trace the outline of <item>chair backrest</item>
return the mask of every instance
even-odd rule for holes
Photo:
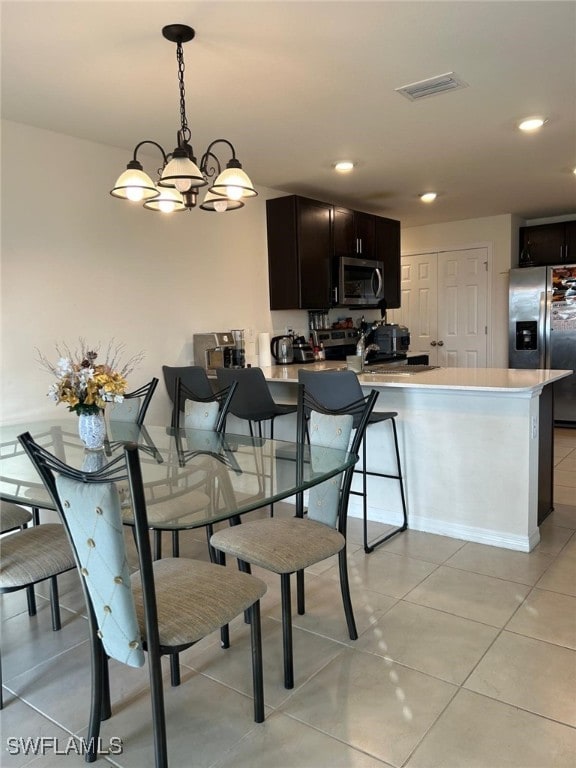
[[[361,399],[363,394],[356,372],[350,370],[334,371],[309,371],[300,369],[298,373],[298,381],[317,402],[332,410],[341,408]],[[355,426],[359,418],[359,413],[354,414]]]
[[[119,403],[111,403],[108,407],[108,417],[110,421],[133,423],[139,426],[143,424],[146,413],[151,400],[158,383],[158,379],[155,376],[151,381],[138,389],[124,395],[123,401]]]
[[[271,418],[276,406],[261,368],[257,367],[249,368],[216,368],[216,374],[219,387],[229,387],[236,381],[237,385],[230,407],[230,413],[241,419],[254,420]]]
[[[180,379],[185,387],[198,398],[203,398],[211,396],[212,392],[212,386],[204,368],[200,366],[187,366],[175,367],[163,365],[162,368],[166,389],[171,400],[174,404],[174,399],[176,380]]]
[[[89,616],[91,632],[99,637],[108,656],[130,666],[143,666],[144,656],[132,590],[122,520],[120,498],[116,482],[127,479],[127,463],[124,454],[92,474],[77,470],[65,464],[36,443],[28,432],[18,437],[43,480],[54,502],[70,540],[81,579]],[[143,493],[133,493],[132,497],[141,573],[151,574],[151,554],[147,531],[148,526]],[[134,445],[129,449],[139,465],[138,450]],[[131,472],[128,476],[132,494],[133,488]]]
[[[183,380],[177,377],[174,384],[172,420],[170,425],[174,428],[179,428],[181,419],[180,414],[184,412],[183,428],[197,429],[220,432],[223,428],[237,385],[236,383],[217,391],[212,391],[211,387],[208,395],[204,396],[198,394],[196,390],[190,390]]]
[[[297,440],[301,442],[307,441],[311,447],[311,456],[312,468],[322,469],[326,458],[321,449],[326,448],[345,450],[357,455],[379,392],[373,390],[365,397],[360,390],[360,398],[335,408],[331,408],[316,400],[307,390],[303,383],[298,385],[298,418]],[[308,500],[308,518],[336,528],[344,535],[346,531],[347,510],[354,465],[342,473],[310,489]],[[301,502],[296,509],[301,511]]]

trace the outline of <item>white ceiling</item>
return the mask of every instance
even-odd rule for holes
[[[196,29],[196,39],[184,46],[187,112],[195,152],[199,157],[213,138],[228,137],[255,184],[330,201],[400,219],[407,226],[510,213],[529,219],[574,213],[576,209],[576,37],[576,1],[466,1],[327,2],[216,0],[200,2],[80,0],[65,2],[2,2],[2,118],[126,149],[127,163],[138,140],[155,139],[169,152],[175,145],[179,111],[175,46],[163,39],[160,28],[169,23],[186,23]],[[411,103],[394,91],[397,87],[452,71],[470,87]],[[514,128],[518,118],[543,113],[550,121],[537,135],[523,135]],[[331,163],[344,157],[358,163],[353,175],[335,175]],[[418,201],[418,193],[436,190],[438,201],[427,206]],[[151,173],[159,156],[144,163]]]

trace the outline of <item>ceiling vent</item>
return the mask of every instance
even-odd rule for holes
[[[395,89],[399,93],[406,98],[412,101],[418,100],[426,97],[464,88],[469,85],[458,77],[452,72],[444,74],[414,83]]]

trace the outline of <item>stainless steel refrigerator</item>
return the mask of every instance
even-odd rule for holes
[[[510,274],[509,305],[509,364],[511,368],[558,369],[576,370],[576,264],[511,269]],[[576,373],[554,384],[554,422],[576,427]]]

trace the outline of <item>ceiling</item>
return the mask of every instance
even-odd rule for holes
[[[154,139],[171,152],[180,122],[175,47],[160,35],[163,25],[183,22],[195,28],[197,38],[184,46],[187,113],[195,152],[199,157],[212,139],[228,137],[254,184],[300,194],[400,219],[405,227],[509,213],[530,219],[570,214],[576,212],[576,39],[576,3],[555,0],[380,2],[290,2],[233,0],[112,2],[108,0],[63,2],[2,2],[2,118],[125,149],[127,162],[140,139]],[[469,87],[412,102],[395,92],[396,87],[452,71]],[[520,117],[544,114],[549,121],[538,134],[522,135],[515,127]],[[352,174],[337,175],[331,166],[338,159],[351,159],[357,164]],[[437,202],[425,206],[418,198],[420,192],[437,191]],[[161,161],[152,155],[143,163],[150,174]]]

